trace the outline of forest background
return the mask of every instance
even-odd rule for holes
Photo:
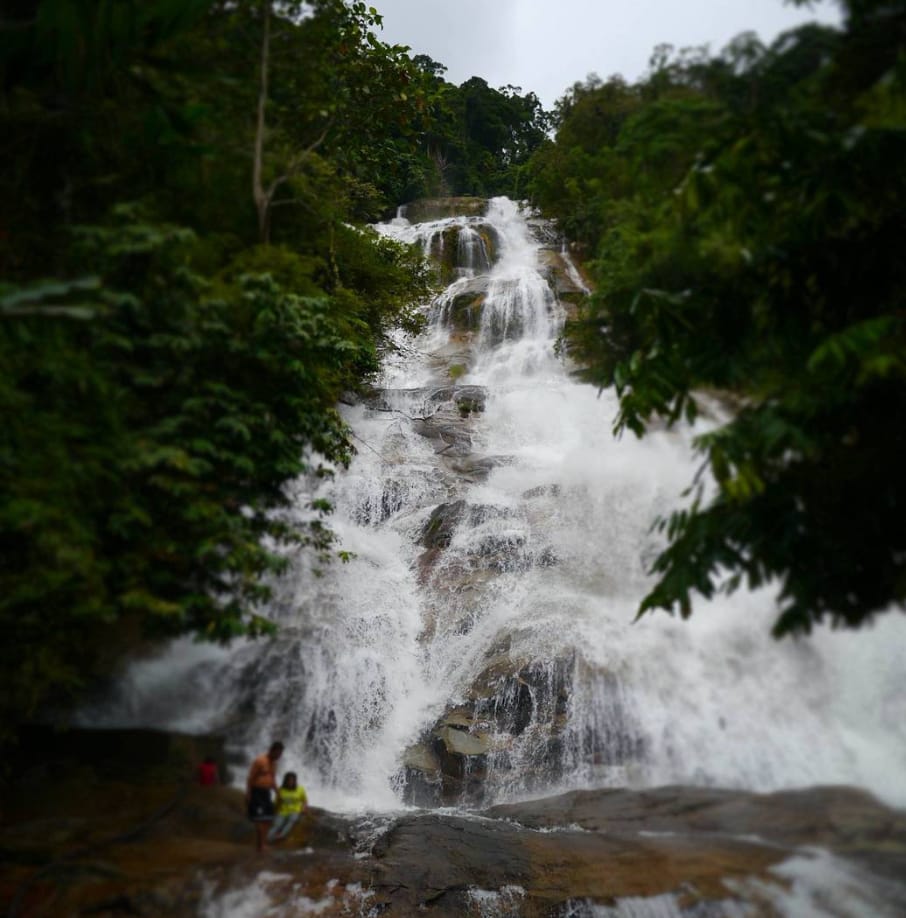
[[[433,280],[419,253],[376,236],[366,225],[416,197],[456,194],[526,196],[561,223],[597,290],[567,329],[564,343],[591,383],[616,386],[622,405],[616,428],[642,434],[652,419],[693,420],[700,390],[733,394],[733,420],[697,442],[704,463],[688,508],[659,523],[667,538],[641,611],[658,606],[690,614],[694,595],[776,580],[782,597],[777,634],[807,630],[822,618],[853,626],[906,600],[904,292],[906,288],[906,3],[846,0],[844,28],[804,26],[767,47],[744,34],[720,54],[660,47],[639,84],[593,77],[573,87],[550,114],[518,86],[493,89],[478,77],[454,87],[437,61],[379,41],[380,13],[364,3],[320,0],[312,4],[202,0],[18,0],[0,29],[2,182],[0,321],[0,488],[0,742],[38,711],[61,710],[139,641],[189,632],[217,641],[271,630],[261,609],[293,543],[327,558],[335,553],[323,501],[313,501],[305,528],[289,522],[287,483],[346,465],[354,445],[335,407],[343,392],[366,385],[395,326],[415,330]]]

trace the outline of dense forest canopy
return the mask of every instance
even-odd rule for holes
[[[0,36],[2,222],[0,226],[0,403],[5,421],[0,438],[0,623],[0,730],[70,696],[138,639],[193,632],[215,640],[271,628],[260,612],[270,574],[284,568],[288,543],[331,552],[326,502],[313,501],[308,526],[290,525],[285,484],[300,476],[321,477],[349,461],[353,445],[335,407],[339,394],[365,383],[393,326],[417,326],[415,306],[427,296],[431,281],[419,253],[381,238],[363,226],[407,199],[431,193],[513,193],[518,171],[544,136],[544,116],[534,96],[492,89],[477,78],[459,89],[443,81],[441,66],[379,41],[380,15],[365,3],[322,0],[313,3],[221,0],[20,0],[7,6]]]
[[[850,627],[906,599],[906,174],[906,3],[846,0],[843,30],[805,25],[764,48],[754,35],[742,35],[719,55],[659,48],[647,78],[632,86],[617,78],[577,83],[558,105],[556,141],[541,148],[530,164],[532,196],[580,245],[597,289],[569,336],[586,378],[620,393],[618,428],[643,434],[650,419],[693,419],[701,391],[735,392],[739,404],[732,420],[696,441],[704,463],[686,507],[660,523],[669,543],[654,565],[658,580],[640,610],[658,607],[690,614],[695,595],[779,581],[782,607],[774,633],[803,632],[824,618]]]

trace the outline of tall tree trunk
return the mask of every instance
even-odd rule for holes
[[[263,183],[263,166],[265,123],[265,113],[268,91],[269,53],[271,0],[262,0],[261,8],[263,21],[260,66],[260,78],[255,139],[252,183],[253,197],[257,212],[258,220],[259,239],[262,244],[269,243],[270,195],[265,191]]]

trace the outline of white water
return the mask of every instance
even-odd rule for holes
[[[466,695],[498,649],[508,644],[508,657],[534,672],[532,722],[505,751],[491,757],[488,802],[576,787],[692,783],[766,790],[827,783],[862,785],[894,805],[906,806],[906,669],[902,663],[906,618],[893,612],[855,634],[820,629],[807,639],[776,642],[768,634],[777,611],[771,589],[698,603],[688,623],[657,613],[632,623],[658,543],[649,529],[655,517],[675,506],[696,468],[689,451],[693,431],[655,432],[640,441],[610,435],[616,399],[575,382],[553,348],[564,313],[538,268],[538,247],[516,205],[497,198],[485,218],[454,218],[415,228],[399,217],[381,231],[430,249],[450,226],[460,226],[462,279],[480,273],[489,256],[475,229],[490,223],[500,244],[480,325],[466,342],[445,326],[443,303],[429,310],[434,324],[387,363],[381,385],[394,391],[449,384],[450,363],[469,368],[456,383],[488,386],[487,410],[468,419],[474,457],[504,457],[485,480],[467,480],[452,467],[460,457],[437,453],[437,444],[416,433],[410,418],[427,414],[424,393],[387,395],[392,410],[347,409],[359,452],[351,469],[325,488],[337,507],[331,524],[354,559],[319,572],[302,556],[279,587],[271,613],[282,625],[278,637],[221,650],[179,642],[163,657],[132,666],[111,704],[85,714],[91,722],[139,724],[224,732],[242,762],[277,738],[286,742],[285,767],[295,767],[315,804],[343,812],[399,809],[399,773],[405,749]],[[462,498],[482,512],[457,529],[426,584],[419,582],[420,533],[436,505]],[[502,548],[496,568],[483,563],[488,544]],[[298,482],[300,504],[310,493]]]
[[[823,850],[805,849],[799,854],[769,869],[765,877],[723,881],[735,897],[709,903],[693,911],[683,906],[678,895],[665,894],[654,897],[631,897],[620,899],[613,907],[580,902],[564,914],[563,918],[681,918],[693,914],[708,918],[756,918],[761,915],[781,915],[800,918],[895,918],[902,915],[905,904],[900,885],[883,880]]]

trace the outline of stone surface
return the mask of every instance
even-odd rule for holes
[[[565,259],[561,253],[549,250],[540,250],[539,259],[543,275],[557,295],[561,297],[565,294],[585,294],[584,290],[571,275]]]
[[[473,418],[484,411],[487,395],[485,387],[471,385],[449,385],[407,389],[376,389],[367,396],[365,403],[370,410],[394,414],[410,424],[414,432],[434,442],[435,452],[443,457],[460,458],[469,456],[472,451]]]
[[[465,702],[447,710],[423,736],[421,742],[409,749],[398,777],[407,802],[433,805],[476,804],[485,799],[487,792],[487,756],[492,755],[496,773],[505,781],[508,773],[517,768],[520,781],[537,785],[556,777],[562,747],[574,660],[566,658],[544,665],[512,658],[507,650],[500,649],[467,689]],[[516,739],[531,732],[535,756],[531,764],[512,760],[511,752]]]
[[[590,790],[493,807],[479,812],[427,811],[347,819],[313,807],[285,845],[257,857],[253,852],[251,827],[244,818],[242,792],[230,787],[200,788],[186,780],[185,770],[207,741],[145,731],[74,732],[79,740],[48,744],[45,762],[16,770],[16,781],[3,786],[3,825],[0,829],[0,907],[16,918],[84,915],[183,918],[200,914],[234,915],[243,902],[258,903],[248,914],[264,914],[267,900],[283,915],[379,915],[390,918],[504,915],[513,918],[556,918],[591,915],[594,905],[640,909],[642,900],[652,900],[651,914],[699,916],[745,915],[768,918],[797,914],[782,908],[791,884],[774,869],[794,859],[807,863],[834,857],[845,881],[839,888],[854,901],[834,902],[835,890],[820,887],[832,877],[817,875],[813,897],[800,885],[795,900],[809,904],[809,915],[897,915],[906,913],[906,813],[883,806],[866,793],[850,788],[815,788],[762,795],[727,789],[680,787]],[[461,710],[452,714],[447,729],[451,734],[468,719]]]
[[[469,456],[472,451],[472,434],[468,419],[468,414],[464,417],[457,411],[449,411],[439,410],[429,417],[414,419],[412,423],[413,432],[434,442],[435,452],[442,455],[457,457]]]
[[[435,508],[424,527],[419,543],[430,549],[449,547],[456,527],[462,518],[467,506],[465,499],[442,504]]]
[[[446,751],[451,754],[465,757],[486,755],[490,750],[490,739],[487,733],[472,733],[458,727],[445,724],[436,732],[436,736],[444,746]]]
[[[457,473],[471,480],[484,480],[496,468],[511,464],[513,460],[510,456],[486,456],[484,457],[472,457],[452,462],[451,469]]]
[[[450,286],[435,307],[440,310],[447,325],[454,329],[461,331],[475,330],[481,327],[482,311],[490,285],[490,279],[486,274],[475,277],[460,279]]]
[[[456,216],[483,216],[487,208],[487,200],[483,198],[461,196],[457,197],[429,198],[421,199],[409,203],[404,206],[404,215],[410,223],[428,222]]]
[[[396,412],[421,417],[429,415],[441,405],[448,404],[458,407],[464,406],[470,411],[480,412],[484,410],[487,394],[486,387],[474,385],[449,385],[402,389],[376,389],[369,393],[364,400],[367,407],[376,411]]]

